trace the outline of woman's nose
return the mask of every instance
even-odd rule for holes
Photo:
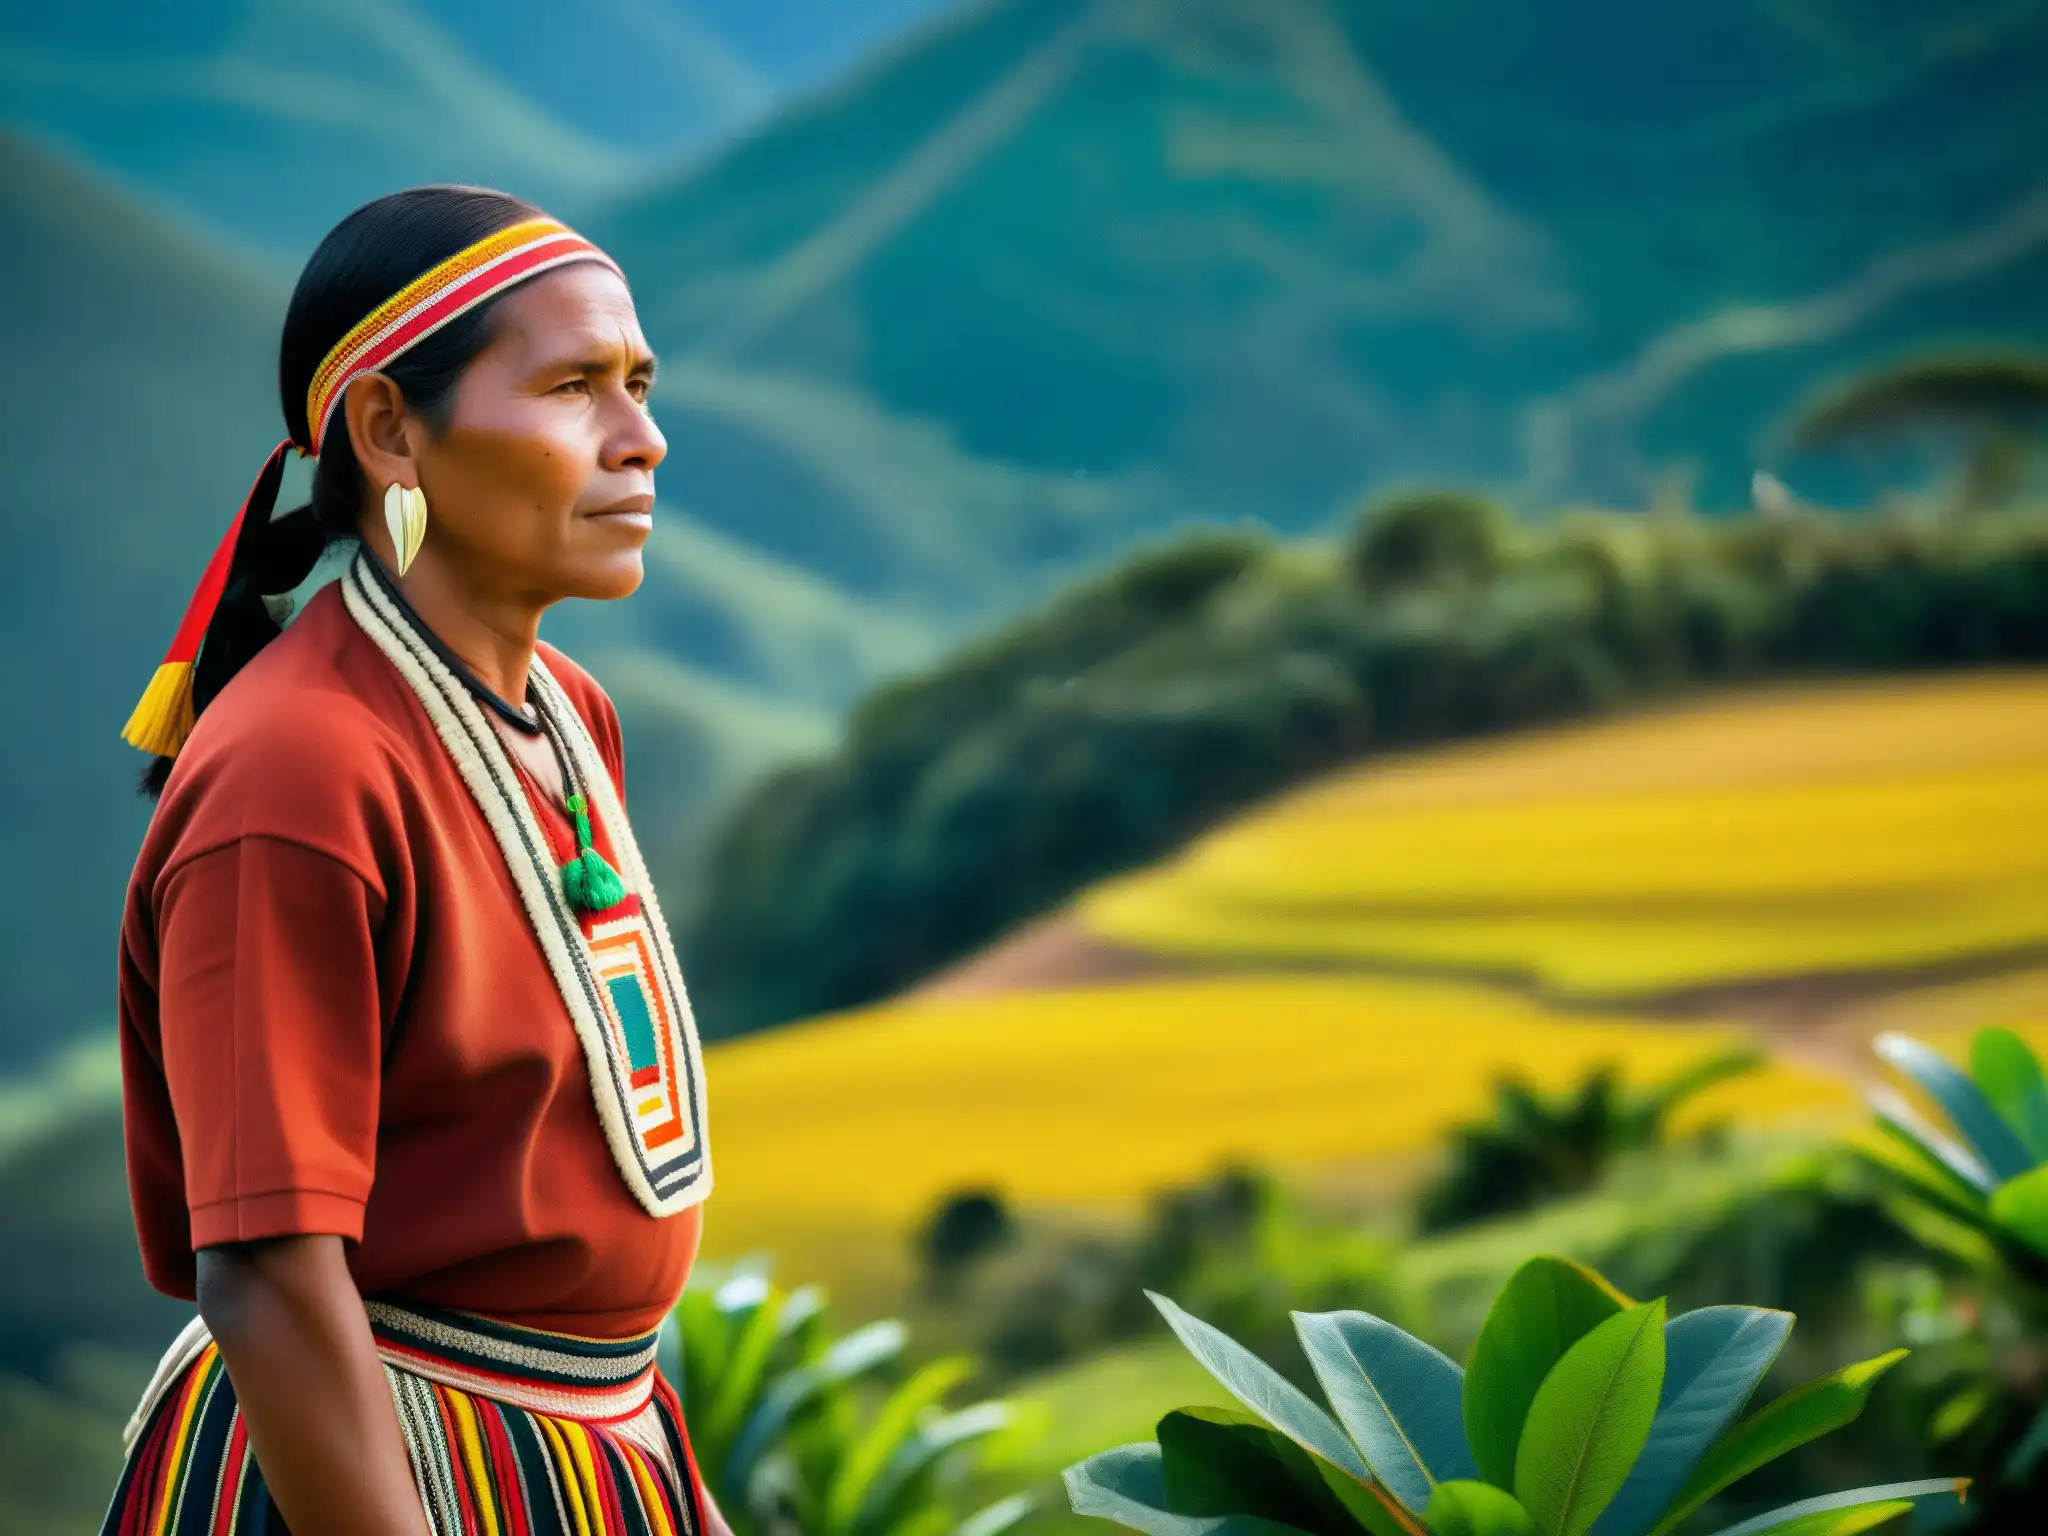
[[[652,470],[666,457],[666,440],[646,405],[628,395],[623,397],[629,407],[622,412],[606,444],[605,467],[614,470],[634,468]]]

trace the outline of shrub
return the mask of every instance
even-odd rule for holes
[[[1487,1121],[1454,1128],[1447,1165],[1420,1197],[1417,1221],[1424,1232],[1440,1231],[1488,1217],[1527,1209],[1544,1201],[1591,1188],[1620,1154],[1658,1145],[1670,1115],[1681,1103],[1709,1086],[1756,1067],[1762,1058],[1752,1050],[1735,1050],[1710,1056],[1664,1083],[1633,1093],[1619,1085],[1611,1067],[1591,1072],[1576,1089],[1547,1097],[1520,1080],[1509,1078],[1497,1083],[1494,1115]]]
[[[1587,1536],[1663,1536],[1735,1481],[1858,1416],[1876,1380],[1905,1353],[1899,1350],[1835,1370],[1740,1416],[1794,1323],[1790,1314],[1740,1306],[1709,1307],[1668,1319],[1663,1300],[1637,1305],[1589,1269],[1547,1256],[1524,1263],[1497,1296],[1464,1370],[1427,1344],[1367,1312],[1296,1313],[1297,1336],[1331,1407],[1327,1410],[1234,1340],[1161,1296],[1151,1298],[1180,1339],[1246,1412],[1189,1407],[1165,1415],[1154,1441],[1114,1448],[1067,1469],[1072,1507],[1159,1536],[1298,1531],[1315,1536]],[[1962,1495],[1966,1481],[1947,1478],[1864,1487],[1793,1503],[1732,1528],[1721,1536],[1859,1532],[1928,1498]]]
[[[1904,1178],[1922,1203],[1990,1239],[2014,1271],[2034,1283],[2048,1282],[2048,1079],[2032,1049],[2008,1029],[1985,1029],[1975,1036],[1968,1075],[1918,1040],[1894,1033],[1879,1037],[1877,1052],[1938,1104],[1957,1134],[1953,1136],[1926,1120],[1903,1099],[1883,1088],[1871,1094],[1879,1125],[1905,1157],[1888,1159],[1884,1166]]]
[[[973,1264],[1015,1239],[1015,1224],[1001,1196],[987,1189],[956,1192],[938,1203],[918,1233],[917,1249],[929,1283],[937,1293],[949,1293]]]
[[[1362,515],[1347,555],[1354,577],[1367,592],[1380,593],[1459,582],[1480,583],[1493,576],[1504,565],[1509,521],[1504,509],[1482,497],[1457,491],[1428,489],[1393,496],[1372,505]]]
[[[993,1400],[947,1409],[943,1401],[974,1372],[970,1359],[943,1357],[915,1370],[877,1400],[859,1390],[900,1356],[908,1335],[900,1321],[875,1322],[835,1339],[827,1333],[822,1295],[812,1287],[784,1293],[759,1276],[742,1274],[712,1288],[686,1290],[673,1317],[680,1361],[672,1361],[699,1469],[738,1536],[997,1536],[1029,1513],[1029,1499],[1012,1495],[963,1518],[952,1505],[976,1447],[1012,1424],[1011,1408]]]
[[[1896,1181],[1898,1214],[1949,1272],[1919,1276],[1917,1292],[1888,1298],[1901,1323],[1937,1344],[1914,1377],[1918,1415],[1930,1439],[1952,1445],[1983,1473],[1987,1522],[2037,1511],[2048,1492],[2048,1081],[2034,1052],[2008,1029],[1985,1029],[1974,1036],[1968,1074],[1919,1041],[1897,1034],[1879,1037],[1878,1053],[1940,1107],[1948,1128],[1934,1124],[1888,1088],[1872,1092],[1878,1122],[1888,1138],[1873,1160]]]

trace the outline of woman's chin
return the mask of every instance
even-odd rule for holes
[[[630,548],[610,552],[600,557],[578,561],[562,585],[565,595],[589,600],[606,601],[622,599],[637,591],[644,579],[644,565],[640,546],[636,544]]]

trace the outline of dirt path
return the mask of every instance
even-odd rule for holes
[[[1816,1067],[1859,1080],[1874,1075],[1867,1042],[1882,1030],[1960,1030],[2019,1019],[2048,1017],[2048,951],[2037,950],[1905,970],[1879,970],[1737,982],[1594,1006],[1593,1010],[1690,1022],[1740,1023],[1756,1029],[1774,1049]],[[1123,945],[1091,933],[1070,913],[1052,913],[930,978],[909,993],[914,997],[973,996],[1103,986],[1166,977],[1281,969],[1364,975],[1418,974],[1410,969],[1238,960],[1211,962],[1176,959]],[[1496,979],[1441,973],[1443,979],[1490,986],[1513,985]],[[1586,1010],[1586,1003],[1553,997],[1558,1007]]]
[[[912,997],[978,996],[1020,991],[1042,991],[1086,987],[1194,972],[1198,968],[1093,935],[1067,913],[1057,913],[1022,927],[1008,937],[938,973],[911,990]]]

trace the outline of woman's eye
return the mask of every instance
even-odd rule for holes
[[[628,387],[629,392],[635,400],[645,402],[648,397],[650,389],[650,382],[644,379],[636,379],[629,382]]]
[[[565,381],[557,386],[553,392],[558,393],[568,392],[588,395],[590,388],[588,379],[580,377]]]

